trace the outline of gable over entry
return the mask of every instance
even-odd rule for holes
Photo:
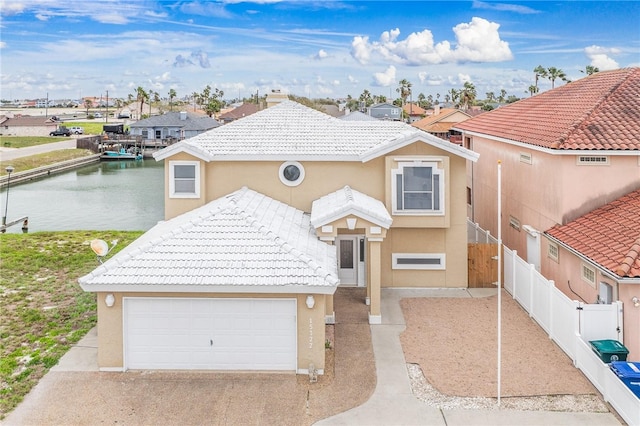
[[[380,255],[381,251],[380,247],[392,222],[391,216],[381,201],[353,189],[348,185],[339,190],[324,196],[312,203],[311,216],[310,220],[320,240],[335,244],[340,232],[352,233],[359,229],[365,236],[367,256],[365,263],[366,274],[368,283],[367,288],[367,300],[370,306],[369,319],[370,324],[381,324],[380,298],[381,278],[380,266],[381,262]],[[326,312],[328,323],[334,319],[333,306],[326,305]],[[343,250],[338,246],[337,251]],[[341,253],[337,253],[340,259]]]

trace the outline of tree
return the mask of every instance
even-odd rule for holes
[[[539,65],[533,70],[535,74],[535,86],[538,87],[538,82],[539,78],[547,78],[548,73],[546,69],[540,65]]]
[[[369,90],[365,89],[361,95],[360,94],[359,101],[365,106],[363,107],[368,107],[372,105],[373,105],[374,101],[372,96]]]
[[[486,99],[488,102],[492,102],[495,101],[495,96],[494,92],[486,92]]]
[[[538,93],[539,89],[536,85],[530,85],[528,89],[528,93],[532,96],[537,93]]]
[[[204,107],[205,112],[211,117],[216,113],[220,111],[223,104],[222,101],[222,97],[224,96],[224,92],[216,88],[212,91],[211,85],[207,85],[200,94],[196,94],[197,96],[197,102]]]
[[[143,105],[144,105],[145,100],[149,99],[149,94],[140,86],[138,86],[135,91],[136,99],[140,104],[140,110],[139,117],[142,118]]]
[[[411,93],[412,93],[411,89],[412,85],[408,80],[404,79],[403,79],[399,82],[399,86],[396,90],[400,95],[401,102],[400,107],[403,107],[406,103],[407,98],[410,97]],[[402,113],[403,113],[404,116],[404,110]]]
[[[169,90],[168,94],[169,98],[169,103],[170,109],[172,112],[173,100],[177,95],[176,91],[173,88]]]
[[[590,75],[594,74],[600,71],[599,68],[591,65],[587,65],[585,69],[586,70],[580,70],[580,72]]]
[[[506,101],[507,92],[505,89],[501,89],[500,92],[500,94],[497,100],[498,100],[499,103],[505,103]]]
[[[455,105],[459,98],[459,93],[456,89],[452,88],[451,88],[448,93],[448,96],[450,96],[451,102]]]
[[[84,105],[86,109],[86,113],[88,116],[88,110],[93,107],[93,103],[91,99],[85,99],[84,104]]]
[[[471,104],[472,106],[476,98],[477,94],[475,86],[470,82],[468,81],[464,83],[463,89],[459,93],[460,101],[464,110],[468,109]]]
[[[569,82],[563,70],[553,67],[549,67],[548,70],[547,78],[551,81],[552,85],[552,89],[554,88],[556,79],[559,79],[565,82]]]

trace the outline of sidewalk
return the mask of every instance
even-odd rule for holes
[[[376,364],[377,385],[373,395],[365,404],[332,417],[316,422],[317,426],[340,425],[441,425],[446,426],[493,425],[621,425],[612,413],[583,413],[503,410],[475,410],[465,409],[443,410],[425,405],[413,396],[400,341],[400,334],[405,328],[404,318],[399,304],[400,298],[413,297],[482,297],[494,294],[495,289],[382,289],[382,325],[371,325],[372,341]]]

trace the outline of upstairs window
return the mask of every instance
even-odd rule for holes
[[[170,190],[170,198],[200,198],[200,163],[196,161],[169,161],[169,170],[170,174],[169,178]]]
[[[413,214],[417,215],[426,214],[444,214],[444,170],[438,168],[436,162],[429,162],[415,161],[413,162],[399,163],[397,169],[392,170],[392,186],[393,208],[394,214]]]

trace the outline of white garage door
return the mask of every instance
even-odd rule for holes
[[[167,298],[124,298],[124,345],[125,369],[202,369],[225,370],[296,370],[297,364],[296,299],[211,299]]]

